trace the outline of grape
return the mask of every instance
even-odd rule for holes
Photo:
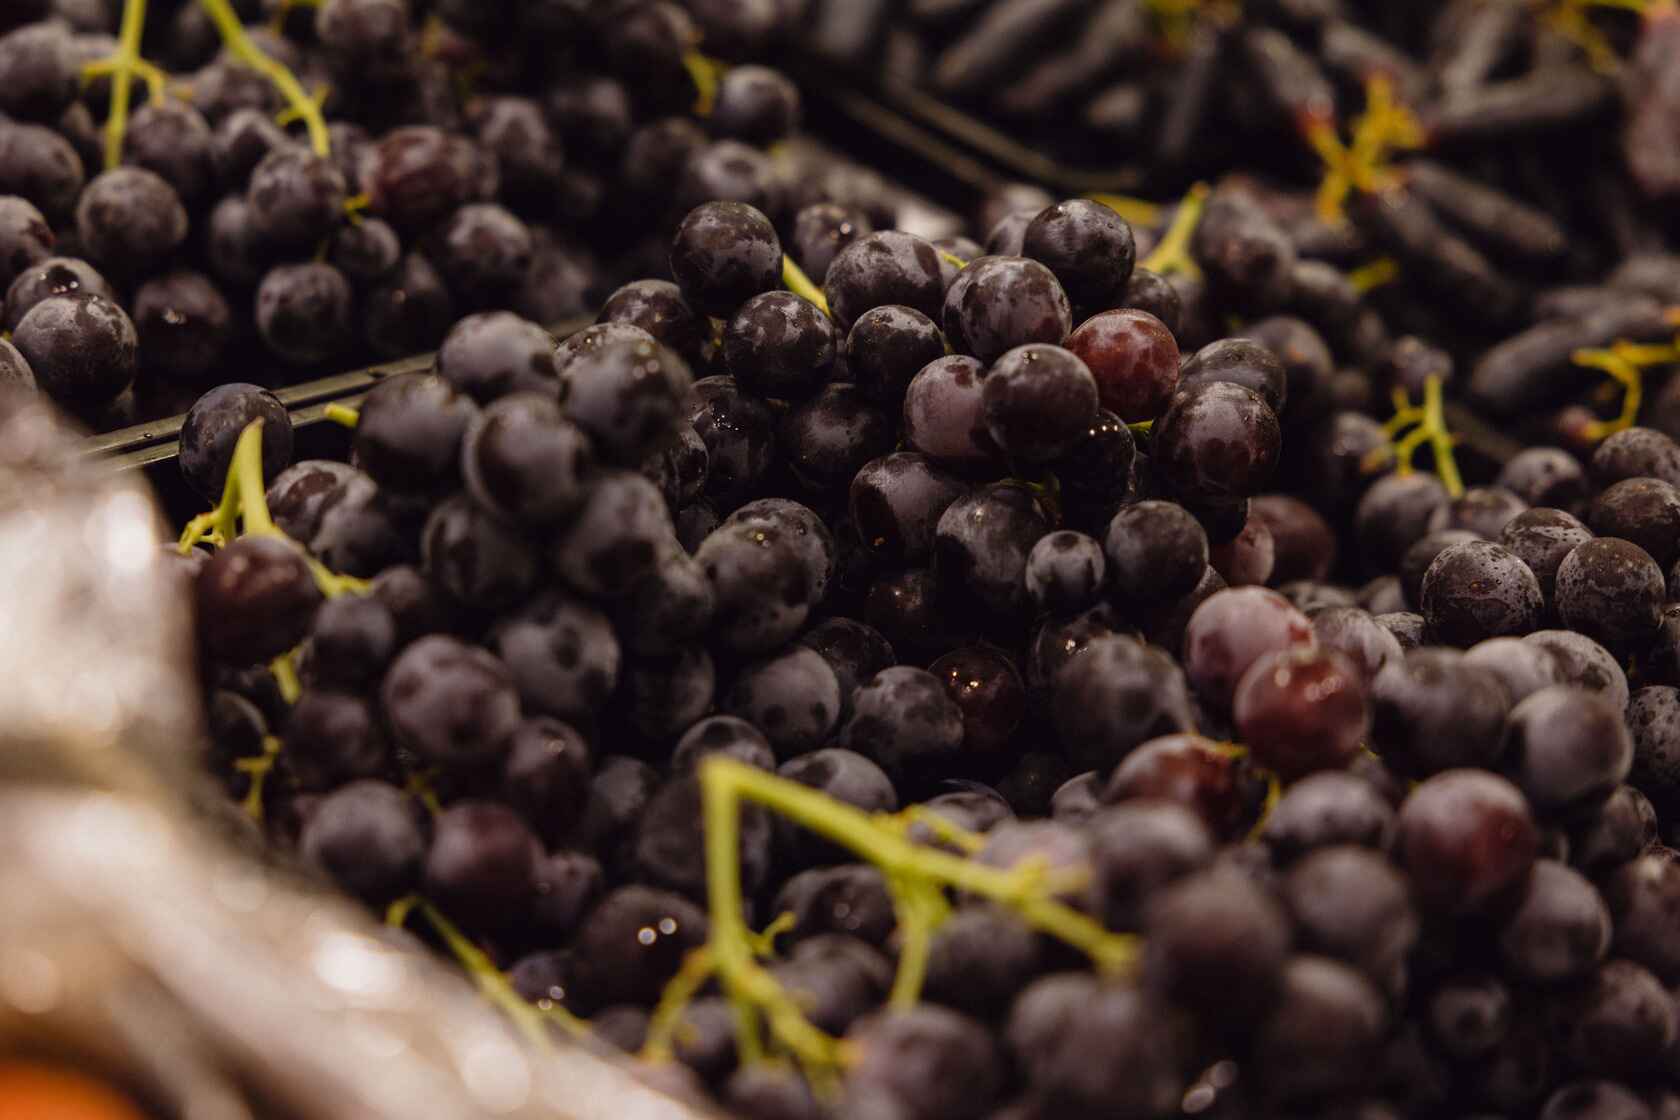
[[[1278,460],[1281,437],[1277,416],[1258,395],[1241,386],[1223,381],[1181,390],[1156,425],[1151,440],[1151,461],[1175,494],[1191,502],[1212,503],[1245,498],[1261,491],[1269,480]]]
[[[988,256],[968,263],[944,297],[941,324],[954,349],[990,365],[1012,349],[1034,343],[1060,346],[1072,329],[1072,318],[1066,294],[1052,271],[1036,261],[1018,256]]]
[[[748,665],[740,672],[724,701],[724,708],[763,730],[780,758],[804,753],[822,746],[837,723],[841,707],[840,682],[828,662],[816,651],[802,647],[795,647],[775,657]]]
[[[237,666],[267,661],[293,648],[305,637],[322,596],[302,553],[290,541],[261,536],[239,538],[217,552],[203,567],[196,580],[199,639],[211,657]]]
[[[10,341],[25,360],[41,390],[68,408],[91,409],[108,403],[130,387],[136,374],[138,338],[133,322],[118,304],[98,294],[52,295],[33,305],[16,326]]]
[[[673,750],[671,762],[672,774],[692,773],[707,756],[722,755],[767,771],[776,769],[776,758],[766,736],[753,724],[744,719],[730,715],[713,715],[700,720],[686,731]]]
[[[1528,509],[1528,505],[1514,494],[1501,487],[1471,487],[1460,496],[1434,511],[1429,524],[1432,533],[1445,529],[1464,529],[1490,540],[1497,540],[1508,523],[1514,518]]]
[[[448,382],[434,376],[406,375],[385,380],[371,389],[360,410],[354,443],[358,464],[381,485],[400,490],[425,492],[449,481],[458,472],[460,442],[477,411],[470,399],[458,393]]]
[[[1241,676],[1232,703],[1234,724],[1256,761],[1288,780],[1314,770],[1341,768],[1357,753],[1371,725],[1363,678],[1357,666],[1342,654],[1313,647],[1295,647],[1261,655]]]
[[[493,610],[505,609],[524,599],[538,584],[539,559],[534,547],[505,523],[477,506],[464,492],[437,504],[428,518],[422,535],[422,566],[429,579],[457,601],[469,607]]]
[[[1320,771],[1290,784],[1266,821],[1263,837],[1276,861],[1286,864],[1314,851],[1341,845],[1357,845],[1385,852],[1392,846],[1395,830],[1395,809],[1371,781],[1346,772]]]
[[[419,807],[405,793],[383,782],[365,780],[348,783],[323,798],[305,824],[299,846],[305,860],[325,872],[347,890],[375,905],[399,898],[418,883],[426,848]]]
[[[506,396],[471,418],[461,442],[461,473],[474,503],[503,517],[528,525],[550,525],[572,510],[583,497],[584,479],[592,464],[593,448],[588,436],[565,417],[560,407],[546,396],[522,392]]]
[[[1069,351],[1051,345],[1023,345],[998,356],[982,383],[982,411],[990,437],[1007,453],[1030,462],[1051,461],[1072,450],[1087,433],[1099,406],[1096,383],[1084,363]]]
[[[247,426],[257,420],[262,420],[261,451],[263,482],[271,482],[290,464],[293,444],[292,420],[286,409],[272,393],[256,385],[238,383],[219,386],[202,395],[189,411],[181,428],[179,458],[183,475],[200,496],[211,503],[220,502],[237,441]]]
[[[1019,673],[1010,659],[990,646],[970,645],[950,651],[934,661],[928,671],[939,679],[950,697],[960,709],[963,726],[963,742],[966,749],[977,754],[1004,755],[1026,711],[1026,690]]]
[[[1651,637],[1660,623],[1667,587],[1662,571],[1646,551],[1630,541],[1599,537],[1582,543],[1568,553],[1557,568],[1555,597],[1558,614],[1567,626],[1613,647],[1637,646]]]
[[[1231,383],[1250,390],[1257,394],[1274,413],[1282,415],[1289,396],[1289,384],[1287,372],[1278,357],[1262,343],[1246,338],[1231,338],[1210,343],[1185,358],[1178,375],[1179,385],[1184,388],[1205,383]]]
[[[690,211],[679,227],[672,245],[670,267],[685,296],[700,310],[709,315],[727,316],[753,296],[779,287],[781,279],[781,245],[773,226],[760,210],[740,202],[709,202]]]
[[[991,460],[995,451],[985,425],[982,400],[984,368],[978,360],[960,354],[933,359],[912,377],[905,391],[903,405],[903,426],[906,442],[915,450],[941,462],[956,466],[976,466]]]
[[[1188,809],[1169,803],[1140,801],[1100,810],[1090,820],[1095,908],[1105,924],[1112,929],[1135,930],[1141,927],[1150,899],[1171,883],[1212,863],[1216,842],[1200,818]]]
[[[347,279],[337,268],[322,262],[273,267],[263,278],[257,294],[256,316],[258,332],[269,348],[288,362],[299,366],[318,363],[340,356],[350,345],[353,292]]]
[[[1000,614],[1019,614],[1028,604],[1023,575],[1031,549],[1049,529],[1048,521],[1036,498],[1024,487],[1007,481],[980,488],[954,499],[939,517],[935,537],[935,568],[942,578]]]
[[[1522,560],[1505,548],[1485,541],[1469,541],[1447,546],[1431,561],[1422,579],[1419,602],[1430,633],[1438,640],[1454,646],[1468,646],[1492,637],[1524,635],[1538,628],[1544,599],[1537,578]]]
[[[1329,844],[1303,855],[1283,878],[1281,898],[1294,919],[1301,948],[1338,960],[1357,969],[1366,980],[1391,997],[1401,996],[1406,990],[1408,961],[1419,940],[1420,924],[1405,877],[1382,854],[1367,847]]]
[[[1473,769],[1446,770],[1424,781],[1410,793],[1400,808],[1398,850],[1423,906],[1437,912],[1460,913],[1483,906],[1508,887],[1521,882],[1533,864],[1538,846],[1537,831],[1528,806],[1519,789],[1497,776]]]
[[[1277,1004],[1257,1028],[1254,1046],[1261,1079],[1272,1095],[1285,1098],[1312,1097],[1356,1086],[1362,1079],[1362,1069],[1378,1051],[1389,1025],[1388,1007],[1378,990],[1353,969],[1326,958],[1304,954],[1293,957],[1282,971]]]
[[[189,226],[188,214],[177,191],[158,175],[138,167],[122,167],[101,173],[86,186],[76,207],[76,231],[86,251],[93,259],[115,273],[131,276],[148,271],[154,262],[167,258],[185,241]]]
[[[610,696],[619,681],[623,659],[620,645],[608,619],[597,609],[556,592],[549,592],[527,601],[499,621],[488,636],[489,645],[497,652],[525,708],[565,719],[584,719],[594,713]]]
[[[1511,703],[1497,674],[1468,664],[1465,655],[1444,648],[1426,647],[1413,650],[1380,671],[1372,684],[1372,743],[1392,767],[1420,775],[1466,766],[1491,766],[1500,755],[1502,727]]]
[[[608,893],[590,912],[578,929],[573,945],[580,968],[581,998],[594,1007],[622,1000],[646,1004],[656,997],[666,980],[675,972],[687,952],[705,941],[708,923],[704,912],[677,894],[645,886],[623,886]]]
[[[1612,947],[1615,953],[1645,966],[1667,985],[1680,981],[1680,953],[1669,935],[1672,929],[1672,916],[1680,902],[1680,861],[1675,861],[1671,849],[1655,846],[1614,870],[1603,883],[1604,897],[1609,906],[1614,930]]]
[[[694,382],[688,419],[707,447],[709,465],[706,493],[730,510],[751,495],[770,466],[775,450],[775,419],[763,401],[743,391],[730,377],[713,376]]]
[[[1589,506],[1585,521],[1599,536],[1620,538],[1643,548],[1664,572],[1680,558],[1680,491],[1668,483],[1654,478],[1635,478],[1616,483],[1600,493]]]
[[[399,743],[437,765],[469,767],[493,761],[504,755],[520,718],[519,696],[507,667],[488,652],[445,635],[430,635],[413,642],[400,654],[385,675],[379,694],[393,734]]]
[[[576,513],[560,527],[549,543],[548,557],[556,572],[574,588],[586,594],[612,599],[628,593],[641,578],[653,571],[674,546],[670,516],[661,495],[651,482],[635,472],[617,470],[600,472],[586,485]]]
[[[341,220],[348,189],[344,178],[330,160],[296,144],[272,149],[252,170],[246,196],[251,209],[251,221],[258,236],[277,250],[307,250],[330,233]]]
[[[782,139],[796,128],[800,114],[800,97],[797,87],[786,77],[777,71],[763,66],[745,65],[731,68],[720,81],[712,114],[709,123],[714,134],[760,145],[767,145]]]
[[[729,372],[739,386],[754,394],[786,400],[805,400],[824,386],[833,367],[837,346],[832,322],[809,302],[789,292],[771,291],[752,296],[735,313],[724,330],[724,351]]]
[[[1500,543],[1526,563],[1538,579],[1545,602],[1555,602],[1555,586],[1557,572],[1563,561],[1577,546],[1593,538],[1592,532],[1575,517],[1561,510],[1542,507],[1536,507],[1519,513],[1506,523],[1499,536]]]
[[[1499,930],[1499,951],[1505,967],[1523,979],[1537,983],[1553,983],[1581,978],[1605,958],[1611,944],[1611,920],[1607,905],[1593,885],[1578,872],[1554,860],[1537,860],[1517,902]]]
[[[857,318],[846,337],[845,350],[848,371],[865,396],[884,407],[896,409],[903,403],[911,380],[925,366],[947,354],[945,339],[932,319],[911,308],[894,305],[886,305],[869,310]]]
[[[868,233],[842,248],[833,259],[823,281],[824,293],[837,326],[848,332],[859,317],[875,307],[901,304],[930,317],[937,315],[945,299],[938,255],[932,245],[920,238],[893,230]],[[950,323],[944,324],[947,335],[951,334]]]
[[[579,353],[566,362],[560,376],[561,403],[569,419],[585,430],[602,459],[621,465],[636,463],[671,442],[693,381],[687,366],[675,353],[655,342],[616,340]]]
[[[1039,540],[1028,557],[1025,575],[1027,590],[1039,610],[1055,614],[1072,614],[1093,605],[1103,588],[1106,563],[1102,547],[1090,537],[1074,531],[1063,531],[1049,534]]]
[[[377,597],[357,595],[328,599],[316,612],[308,642],[307,678],[313,682],[353,691],[364,691],[381,677],[398,649],[397,621],[393,611]]]
[[[1066,751],[1075,762],[1099,768],[1115,765],[1148,739],[1191,729],[1195,726],[1183,673],[1167,654],[1121,634],[1096,636],[1057,672],[1052,682],[1056,729]]]
[[[1259,588],[1238,588],[1216,592],[1194,610],[1184,632],[1184,665],[1189,681],[1204,698],[1221,707],[1229,707],[1244,675],[1263,655],[1296,647],[1313,647],[1316,643],[1310,621],[1276,592]]]
[[[842,745],[877,762],[889,775],[924,774],[956,754],[963,747],[964,713],[936,676],[926,671],[903,665],[882,670],[860,685],[853,697],[853,715],[839,734]]]
[[[1179,348],[1168,326],[1146,310],[1106,310],[1082,322],[1067,338],[1065,347],[1086,363],[1097,382],[1101,405],[1128,422],[1150,421],[1164,412],[1180,382]]]
[[[932,555],[936,528],[947,509],[968,490],[968,486],[959,478],[915,453],[898,452],[863,465],[852,478],[849,499],[852,521],[865,548],[888,563],[911,564],[924,562]]]
[[[1043,210],[1028,225],[1023,233],[1022,254],[1046,265],[1054,273],[1073,305],[1081,310],[1081,317],[1116,306],[1125,297],[1136,254],[1131,226],[1108,206],[1085,199],[1070,199]]]
[[[1290,920],[1278,903],[1246,877],[1228,868],[1216,866],[1186,875],[1157,894],[1148,906],[1144,929],[1146,939],[1142,981],[1152,991],[1194,1011],[1207,1013],[1230,1027],[1253,1021],[1270,1007],[1284,976],[1290,941]]]

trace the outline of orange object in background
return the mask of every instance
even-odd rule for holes
[[[125,1097],[98,1080],[64,1069],[22,1062],[0,1062],[0,1120],[144,1120],[143,1114]]]

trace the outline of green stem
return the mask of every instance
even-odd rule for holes
[[[831,315],[826,297],[821,289],[817,287],[791,258],[784,253],[783,262],[783,281],[788,290],[814,304],[826,315]]]
[[[1429,433],[1437,473],[1449,495],[1455,499],[1464,495],[1464,486],[1457,465],[1444,415],[1442,382],[1440,376],[1429,376],[1425,382],[1424,393],[1425,427]]]
[[[1204,211],[1211,189],[1204,183],[1197,183],[1187,193],[1177,208],[1170,225],[1155,249],[1141,263],[1143,267],[1165,276],[1177,272],[1193,277],[1200,276],[1200,270],[1189,254],[1189,243]]]
[[[111,71],[112,85],[110,113],[105,130],[105,165],[108,170],[121,164],[124,139],[131,100],[132,82],[140,56],[140,47],[147,14],[147,0],[125,0],[116,53]]]
[[[663,989],[660,999],[650,1017],[648,1031],[639,1057],[649,1061],[667,1061],[673,1056],[675,1036],[683,1013],[703,986],[714,975],[715,967],[710,950],[703,946],[688,953],[678,971]]]
[[[359,410],[337,403],[327,405],[323,412],[324,418],[336,424],[352,430],[356,429],[359,424]]]
[[[229,51],[237,58],[269,79],[287,102],[290,113],[305,124],[315,154],[325,157],[330,153],[330,138],[320,106],[304,89],[290,70],[266,54],[252,41],[229,0],[198,0],[201,6],[214,24]]]

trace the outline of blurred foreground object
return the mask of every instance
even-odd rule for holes
[[[150,496],[134,481],[76,457],[72,434],[40,399],[0,393],[0,822],[0,1071],[83,1069],[107,1076],[160,1116],[213,1120],[277,1117],[299,1120],[463,1120],[540,1117],[686,1120],[693,1112],[633,1079],[622,1067],[572,1045],[531,1051],[458,975],[379,928],[356,908],[260,861],[227,830],[212,829],[193,807],[202,737],[186,584],[161,546],[159,516]],[[85,1111],[31,1113],[40,1120],[119,1116]],[[9,1064],[19,1054],[51,1063],[37,1068]]]

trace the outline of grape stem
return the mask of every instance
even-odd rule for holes
[[[1599,74],[1613,76],[1620,70],[1621,61],[1608,37],[1591,19],[1592,9],[1613,9],[1649,15],[1665,5],[1649,0],[1552,0],[1549,4],[1541,0],[1540,23],[1559,36],[1575,44],[1584,54],[1590,67]]]
[[[1333,117],[1314,115],[1301,120],[1299,127],[1304,138],[1326,167],[1315,204],[1321,220],[1337,225],[1345,220],[1346,199],[1355,192],[1374,193],[1396,185],[1401,179],[1388,165],[1394,152],[1423,148],[1428,139],[1422,124],[1410,110],[1395,100],[1392,80],[1378,72],[1365,79],[1366,107],[1353,123],[1350,143],[1344,143],[1339,135]]]
[[[1128,222],[1134,225],[1153,226],[1160,222],[1162,207],[1158,204],[1142,199],[1110,193],[1094,192],[1086,196],[1089,200],[1097,202],[1111,209]]]
[[[120,166],[131,100],[133,78],[137,76],[147,82],[150,95],[154,101],[161,101],[165,93],[166,79],[162,70],[141,58],[140,50],[147,12],[147,0],[125,0],[116,51],[111,56],[88,63],[81,71],[84,83],[97,77],[109,76],[112,82],[110,112],[104,130],[105,147],[104,151],[105,169]]]
[[[1383,427],[1390,440],[1408,427],[1413,429],[1397,441],[1377,448],[1367,457],[1366,465],[1378,461],[1377,457],[1392,451],[1397,475],[1412,474],[1412,459],[1417,449],[1425,443],[1429,444],[1434,459],[1435,471],[1451,498],[1461,497],[1465,489],[1452,451],[1454,440],[1446,425],[1443,407],[1442,378],[1438,375],[1429,375],[1425,380],[1422,405],[1412,405],[1403,390],[1396,389],[1394,393],[1395,414]]]
[[[288,108],[282,115],[282,120],[299,120],[304,123],[313,149],[317,155],[324,157],[330,153],[330,138],[320,105],[302,86],[288,68],[263,52],[250,38],[229,0],[198,0],[201,6],[212,21],[231,54],[269,79],[286,101]]]
[[[216,508],[189,521],[178,542],[179,551],[186,556],[197,543],[207,541],[219,547],[235,538],[242,523],[243,535],[273,537],[290,542],[302,552],[318,587],[329,598],[351,593],[364,594],[368,586],[366,581],[332,572],[293,541],[275,524],[267,506],[262,467],[262,422],[260,418],[250,422],[242,432],[235,446],[221,500]]]
[[[919,997],[932,934],[951,909],[944,890],[951,888],[992,900],[1014,911],[1029,925],[1084,952],[1104,973],[1124,973],[1136,966],[1140,949],[1137,937],[1114,933],[1057,899],[1060,893],[1080,888],[1089,872],[1053,872],[1038,861],[1026,861],[1006,871],[912,840],[909,826],[928,821],[923,815],[868,814],[813,789],[725,757],[712,756],[700,768],[711,929],[707,946],[712,964],[735,1014],[739,1050],[745,1063],[763,1060],[766,1048],[760,1033],[761,1017],[776,1041],[795,1056],[813,1079],[829,1080],[848,1058],[843,1043],[810,1024],[798,1002],[756,959],[759,948],[745,922],[739,862],[739,812],[743,801],[758,803],[861,857],[882,870],[897,911],[903,946],[891,997],[894,1006],[909,1006]],[[970,850],[974,840],[964,837],[959,846]]]
[[[1586,425],[1582,432],[1583,437],[1592,442],[1598,442],[1633,425],[1636,421],[1642,403],[1644,369],[1651,367],[1680,362],[1680,338],[1667,344],[1636,344],[1625,340],[1617,341],[1607,348],[1578,349],[1570,357],[1575,365],[1603,372],[1623,388],[1622,407],[1617,417],[1606,420],[1596,420]]]
[[[702,118],[709,117],[713,112],[722,75],[728,67],[718,60],[706,55],[697,49],[691,49],[684,52],[682,62],[696,89],[696,97],[692,108],[695,115]]]
[[[1354,290],[1362,295],[1387,285],[1398,279],[1401,271],[1398,262],[1392,257],[1382,256],[1348,272],[1347,279]]]
[[[784,254],[782,263],[783,281],[787,289],[816,306],[827,316],[832,316],[824,292],[815,285],[790,256]]]
[[[349,429],[354,430],[359,424],[360,415],[358,409],[335,403],[326,405],[323,411],[324,418],[334,423]]]
[[[264,793],[267,776],[271,773],[283,747],[282,741],[277,736],[267,735],[262,738],[262,754],[234,761],[234,769],[249,776],[249,787],[241,803],[241,809],[252,821],[259,825],[264,821]]]
[[[1171,223],[1154,249],[1141,263],[1142,267],[1164,276],[1177,273],[1193,278],[1199,277],[1200,271],[1189,251],[1190,241],[1205,209],[1206,202],[1211,192],[1206,183],[1197,183],[1188,191],[1175,210]]]

